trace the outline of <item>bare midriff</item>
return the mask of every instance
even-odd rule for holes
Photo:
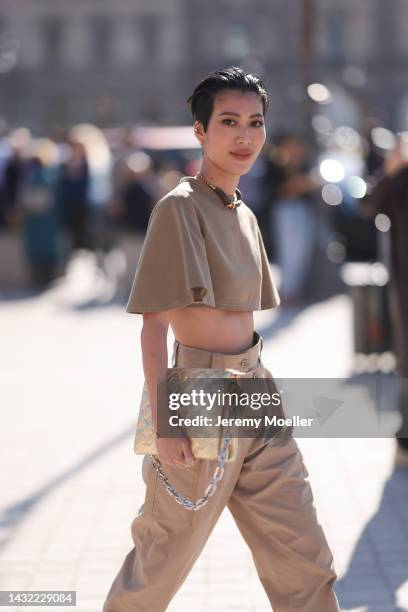
[[[252,346],[254,326],[253,311],[242,311],[226,310],[204,306],[197,308],[185,308],[173,311],[170,324],[176,340],[182,344],[215,352],[220,352],[228,354],[238,354]]]

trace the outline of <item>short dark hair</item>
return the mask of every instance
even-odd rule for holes
[[[232,66],[228,68],[216,71],[204,78],[195,88],[192,94],[187,100],[190,105],[194,120],[201,122],[205,131],[212,114],[215,96],[222,90],[236,90],[246,92],[253,92],[260,96],[263,106],[263,114],[265,115],[269,105],[269,96],[265,86],[260,77],[255,74],[246,73],[239,67]]]

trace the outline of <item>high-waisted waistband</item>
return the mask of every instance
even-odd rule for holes
[[[246,371],[256,366],[261,359],[261,355],[263,346],[263,340],[259,333],[254,331],[252,346],[238,354],[228,354],[210,351],[203,349],[185,345],[174,339],[173,347],[172,366],[177,367],[227,368],[231,368]]]

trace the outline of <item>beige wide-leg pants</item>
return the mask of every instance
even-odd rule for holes
[[[269,599],[274,612],[336,612],[340,610],[333,586],[336,576],[332,554],[316,515],[313,497],[302,456],[290,428],[285,436],[270,438],[238,438],[238,454],[234,461],[226,463],[224,475],[215,492],[204,507],[197,511],[188,510],[176,502],[162,484],[148,454],[144,457],[142,471],[146,489],[145,500],[131,526],[131,532],[134,546],[125,559],[110,589],[103,607],[103,612],[163,612],[188,575],[225,507],[229,508],[243,537],[250,548],[259,577]],[[254,331],[254,345],[244,352],[236,355],[215,353],[174,342],[173,365],[183,367],[209,367],[247,370],[256,366],[256,378],[274,378],[261,361],[262,338]],[[193,467],[164,464],[162,466],[173,485],[188,498],[195,500],[202,496],[218,461],[198,459]]]

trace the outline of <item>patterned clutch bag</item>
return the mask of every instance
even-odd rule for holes
[[[181,386],[184,393],[189,393],[193,388],[197,388],[197,380],[202,379],[198,386],[203,390],[207,381],[211,384],[214,379],[229,379],[221,386],[224,392],[237,391],[237,378],[252,376],[252,373],[231,369],[174,367],[167,370],[168,393],[178,390]],[[143,388],[140,405],[139,414],[134,442],[134,454],[144,454],[157,455],[157,450],[152,422],[150,401],[147,386],[145,381]],[[218,460],[226,432],[225,427],[219,426],[215,437],[213,426],[202,425],[199,430],[208,434],[201,437],[191,437],[190,440],[193,456],[198,459]],[[225,461],[231,461],[235,459],[238,439],[231,437],[227,450]],[[178,411],[180,417],[192,417],[191,407],[180,407]]]
[[[138,420],[134,442],[134,453],[150,455],[153,466],[167,491],[177,502],[187,509],[195,511],[200,510],[214,493],[220,480],[223,476],[225,462],[232,461],[237,457],[238,439],[232,436],[233,428],[218,426],[217,435],[212,434],[207,437],[190,437],[192,453],[196,459],[203,459],[218,460],[214,473],[207,486],[202,497],[195,501],[186,497],[172,485],[162,467],[157,454],[156,440],[152,422],[150,401],[146,381],[143,387]],[[174,367],[167,369],[167,392],[179,391],[181,384],[183,392],[187,393],[197,386],[197,378],[208,382],[208,388],[214,379],[227,379],[222,386],[224,392],[239,392],[238,378],[251,378],[256,371],[256,367],[244,372],[232,369]],[[179,407],[180,416],[192,416],[190,406],[183,409]],[[201,381],[200,388],[206,387],[206,382]]]

